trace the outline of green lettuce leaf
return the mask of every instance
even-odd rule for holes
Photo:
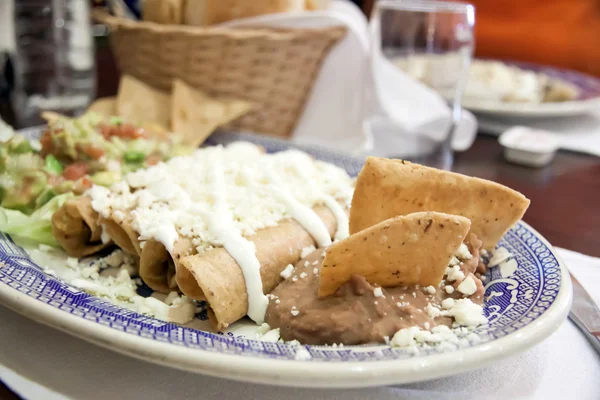
[[[19,211],[0,207],[0,231],[22,238],[28,239],[48,245],[58,247],[58,244],[52,234],[52,226],[51,219],[53,214],[63,205],[66,200],[75,197],[73,193],[66,193],[61,195],[54,197],[40,208],[30,215],[25,214]]]

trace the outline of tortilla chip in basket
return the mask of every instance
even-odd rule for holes
[[[427,167],[401,160],[392,160],[383,158],[369,157],[358,177],[352,203],[350,215],[350,234],[355,233],[392,217],[423,211],[434,211],[459,215],[469,218],[472,222],[471,231],[482,241],[484,249],[492,249],[512,225],[521,219],[530,204],[530,200],[518,192],[495,182]]]
[[[392,287],[402,285],[438,285],[442,278],[451,259],[465,238],[471,226],[470,221],[464,217],[434,212],[419,212],[386,220],[331,245],[326,251],[320,274],[319,296],[331,295],[354,275],[364,276],[370,284],[377,284],[383,287]]]
[[[197,146],[204,142],[207,137],[218,127],[234,120],[246,113],[251,109],[251,103],[241,100],[218,100],[207,95],[199,90],[193,88],[186,84],[180,80],[175,80],[173,86],[172,117],[173,126],[172,124],[173,131],[183,136],[183,140],[188,144],[192,146]]]
[[[171,96],[167,93],[162,92],[130,76],[125,75],[121,79],[117,99],[117,105],[116,114],[133,123],[155,123],[167,129],[171,126]]]
[[[142,20],[163,24],[178,25],[183,23],[184,4],[185,0],[146,0],[143,2],[142,13]]]
[[[101,115],[105,117],[117,116],[117,101],[116,97],[107,97],[101,98],[96,100],[88,107],[87,112],[93,112]]]

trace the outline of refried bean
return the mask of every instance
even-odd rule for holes
[[[291,277],[280,284],[271,294],[271,298],[266,314],[266,322],[273,328],[279,328],[282,340],[297,340],[302,343],[312,345],[339,344],[353,345],[371,343],[384,343],[386,338],[391,338],[398,330],[414,326],[429,329],[437,325],[451,326],[453,318],[441,316],[434,318],[427,313],[427,305],[432,304],[441,308],[442,301],[447,298],[459,299],[468,297],[475,303],[481,304],[483,300],[483,286],[480,280],[481,264],[479,256],[480,242],[472,233],[467,242],[472,258],[461,263],[460,267],[466,278],[472,274],[478,289],[472,296],[467,296],[455,290],[449,295],[444,286],[449,285],[456,289],[462,281],[446,282],[444,279],[432,294],[432,288],[417,286],[381,288],[381,293],[363,277],[355,275],[332,295],[322,298],[318,297],[319,273],[324,253],[323,249],[318,249],[297,263]]]

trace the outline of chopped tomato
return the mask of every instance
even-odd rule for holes
[[[97,160],[101,158],[104,154],[105,153],[103,149],[101,148],[95,147],[92,145],[91,145],[82,146],[82,150],[84,154],[85,154],[91,158]]]
[[[93,185],[92,181],[90,180],[88,176],[81,177],[80,184],[83,189],[88,189],[92,187]]]
[[[119,132],[119,136],[123,138],[134,139],[144,137],[144,130],[140,128],[139,129],[129,124],[124,124],[119,126],[120,130]]]
[[[87,168],[86,164],[79,162],[68,165],[63,172],[63,176],[65,179],[74,181],[81,178],[87,174]]]
[[[155,165],[162,161],[162,157],[158,154],[151,154],[147,156],[145,160],[147,164],[148,165]]]
[[[100,127],[100,132],[107,140],[114,136],[125,139],[135,139],[145,137],[144,130],[141,128],[137,128],[130,124],[110,125],[106,125],[102,124]]]
[[[75,194],[82,194],[93,186],[93,182],[91,181],[87,175],[80,179],[75,182],[72,189]]]

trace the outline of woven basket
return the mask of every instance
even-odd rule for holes
[[[170,91],[173,79],[178,78],[216,98],[234,98],[248,100],[254,105],[251,112],[231,123],[228,127],[285,137],[290,137],[303,109],[322,62],[330,49],[346,34],[346,28],[342,26],[322,29],[278,29],[263,27],[241,28],[211,27],[206,28],[180,25],[163,25],[147,22],[140,22],[114,17],[104,13],[96,13],[94,17],[109,26],[111,31],[111,44],[121,73],[131,75],[160,90]]]

